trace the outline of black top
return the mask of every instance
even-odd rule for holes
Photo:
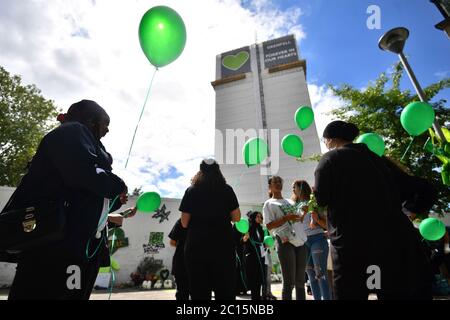
[[[184,259],[184,247],[186,239],[187,233],[187,229],[183,228],[181,223],[181,219],[178,219],[168,236],[171,239],[177,242],[176,247],[175,253],[172,262],[172,274],[176,276],[180,275],[182,273],[186,273]]]
[[[261,247],[264,248],[264,233],[263,229],[260,224],[259,224],[254,223],[250,225],[249,232],[249,238],[244,244],[244,252],[247,257],[251,256],[256,259],[261,259]]]
[[[422,199],[418,205],[423,210],[429,210],[432,204],[432,197],[423,194],[424,187],[425,181],[408,175],[399,169],[384,157],[380,157],[369,150],[365,144],[349,144],[325,154],[321,159],[315,173],[316,200],[320,206],[328,206],[327,223],[331,242],[334,250],[338,253],[339,265],[344,270],[350,270],[359,266],[379,265],[387,280],[389,275],[406,282],[404,286],[416,284],[409,279],[425,279],[429,267],[418,236],[414,226],[402,211],[402,203],[413,198],[418,194],[417,199]],[[414,201],[410,201],[410,208],[414,207]],[[409,274],[401,274],[403,270],[408,270]]]
[[[379,228],[380,224],[374,221],[384,221],[394,209],[395,203],[394,198],[398,196],[393,185],[386,176],[387,168],[370,155],[375,155],[363,144],[348,144],[341,148],[333,150],[323,155],[315,171],[316,200],[320,206],[328,206],[327,211],[328,232],[333,246],[338,249],[344,249],[357,244],[369,234]],[[379,172],[384,168],[384,173]]]
[[[225,185],[218,190],[209,190],[199,187],[192,186],[187,189],[184,195],[179,208],[181,212],[189,213],[191,217],[189,223],[186,247],[215,247],[224,245],[233,247],[232,227],[230,213],[239,207],[237,198],[231,186]]]
[[[87,127],[77,122],[69,122],[61,125],[46,135],[42,140],[33,159],[29,170],[22,180],[3,211],[24,208],[44,199],[55,200],[63,200],[68,202],[67,215],[67,227],[65,240],[51,245],[38,252],[48,252],[56,256],[64,256],[82,261],[86,259],[86,246],[90,238],[95,234],[102,210],[104,198],[114,199],[118,195],[125,190],[126,186],[122,180],[111,172],[111,163],[108,153]],[[117,198],[112,212],[120,207],[120,202]],[[32,256],[32,252],[22,254],[23,257]],[[99,253],[107,251],[105,245]],[[96,240],[91,244],[96,246]]]

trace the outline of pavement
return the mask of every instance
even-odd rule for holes
[[[175,289],[159,289],[147,290],[140,288],[131,288],[127,289],[114,289],[110,296],[109,290],[94,290],[91,295],[90,300],[162,300],[175,300]],[[272,283],[272,294],[280,300],[281,300],[282,288],[282,283]],[[7,300],[9,289],[0,289],[0,300]],[[236,300],[251,300],[250,294],[245,296],[237,296]],[[450,296],[441,296],[439,297],[434,297],[434,300],[450,300]],[[370,294],[368,300],[377,300],[376,295]],[[314,300],[312,296],[307,294],[305,289],[306,300]],[[295,298],[295,289],[293,295]]]
[[[175,289],[159,289],[147,290],[139,288],[132,288],[128,289],[114,289],[110,296],[109,290],[94,290],[91,295],[90,300],[161,300],[175,300]],[[280,300],[281,300],[282,290],[282,283],[272,283],[271,288],[272,294]],[[6,300],[8,295],[8,289],[0,289],[0,300]],[[237,296],[236,300],[251,300],[250,294],[245,296]],[[305,289],[306,300],[314,300],[312,296],[307,294]],[[369,296],[369,300],[376,300],[376,296],[373,295]],[[293,295],[295,298],[295,289]]]

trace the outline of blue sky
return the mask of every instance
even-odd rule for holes
[[[303,10],[299,20],[307,37],[299,42],[301,56],[307,60],[308,81],[319,85],[348,83],[358,87],[365,87],[369,80],[375,79],[380,73],[389,69],[391,65],[398,61],[397,55],[379,50],[377,43],[381,35],[392,28],[402,26],[409,29],[410,35],[405,47],[405,52],[414,71],[419,81],[424,87],[441,79],[443,75],[450,77],[450,40],[443,31],[437,29],[433,26],[444,19],[441,14],[429,0],[373,0],[369,1],[361,0],[306,0],[286,1],[277,1],[277,6],[283,10],[298,6]],[[381,29],[368,30],[366,22],[370,15],[366,10],[371,5],[378,5],[381,10]],[[413,89],[408,78],[404,77],[402,84],[403,89]],[[450,100],[450,90],[448,89],[438,96]]]

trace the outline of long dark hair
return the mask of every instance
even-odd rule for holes
[[[296,186],[301,190],[301,194],[304,194],[309,199],[310,196],[312,192],[311,188],[307,181],[303,180],[296,180],[295,182],[294,180],[293,186]],[[295,202],[301,201],[300,200],[300,198],[293,192],[291,199],[292,200]]]
[[[221,188],[226,185],[226,180],[220,170],[219,166],[216,161],[210,160],[212,161],[207,161],[203,160],[200,165],[200,169],[197,173],[191,180],[191,185],[195,187],[203,188],[207,190],[216,190]]]
[[[255,240],[257,236],[257,230],[263,234],[263,229],[261,225],[261,224],[256,223],[256,218],[259,213],[262,217],[262,213],[258,211],[250,211],[247,213],[249,224],[249,234],[252,239]]]

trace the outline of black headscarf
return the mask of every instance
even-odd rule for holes
[[[99,166],[107,170],[112,170],[112,164],[113,160],[111,154],[108,153],[103,145],[100,141],[99,133],[95,131],[98,130],[97,126],[102,116],[108,116],[107,112],[97,103],[91,100],[85,100],[85,99],[71,105],[68,110],[67,113],[58,115],[57,120],[62,123],[73,122],[78,122],[86,126],[92,133],[97,140],[98,146],[98,156]]]
[[[57,120],[62,123],[75,121],[83,124],[87,126],[92,131],[92,124],[97,124],[100,120],[102,116],[108,116],[107,112],[98,104],[94,101],[90,100],[82,100],[71,105],[66,114],[62,114],[58,115]],[[93,133],[97,137],[98,133]]]

